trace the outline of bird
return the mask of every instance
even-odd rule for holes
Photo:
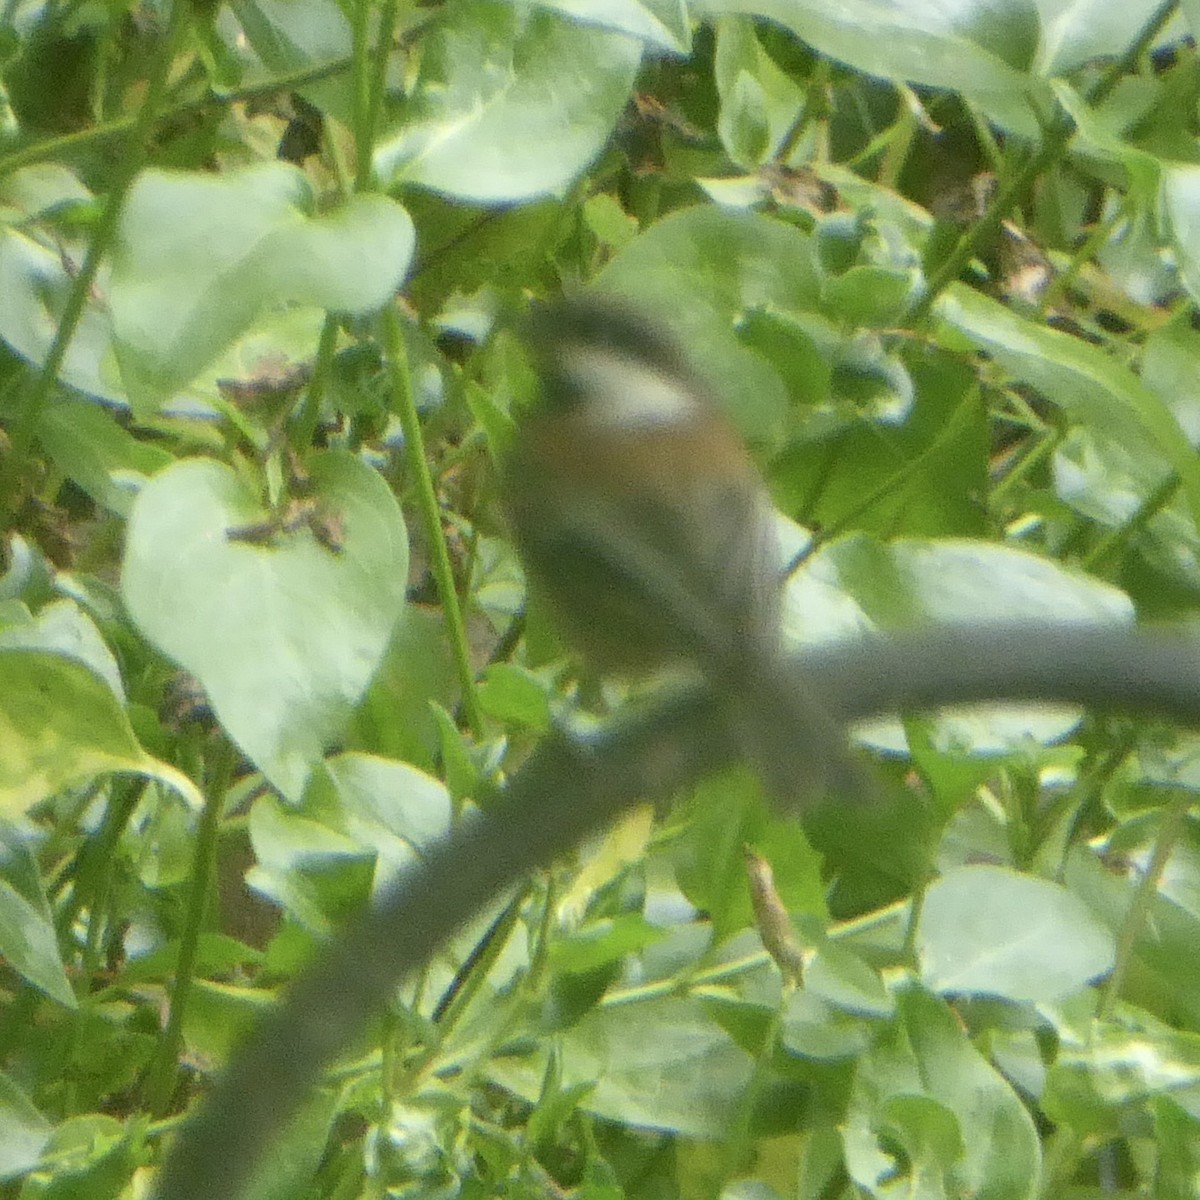
[[[501,474],[514,543],[532,593],[542,600],[563,638],[598,674],[636,680],[678,665],[696,669],[727,714],[733,736],[778,808],[797,813],[829,793],[861,800],[867,791],[861,766],[850,757],[841,722],[796,680],[786,661],[781,631],[782,567],[775,535],[776,516],[764,479],[726,413],[693,366],[684,347],[656,319],[617,296],[588,291],[532,308],[523,334],[537,381],[537,399],[519,416]]]

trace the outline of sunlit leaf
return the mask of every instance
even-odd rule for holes
[[[17,973],[62,1005],[75,1009],[77,1002],[60,954],[52,912],[38,872],[38,865],[30,850],[10,828],[0,827],[0,954]]]
[[[7,1181],[18,1177],[35,1166],[52,1133],[52,1126],[9,1075],[0,1073],[0,1180]]]
[[[626,35],[568,21],[551,12],[483,0],[453,8],[425,46],[418,85],[393,132],[380,137],[375,156],[376,169],[388,181],[417,183],[459,199],[489,203],[527,199],[561,193],[600,152],[629,96],[643,49],[640,42]]]
[[[1112,968],[1115,950],[1112,938],[1077,897],[1059,885],[994,866],[982,865],[959,867],[933,882],[926,895],[916,938],[925,984],[934,992],[993,995],[1019,1002],[1055,1000],[1080,990]],[[1014,912],[1023,915],[1018,923],[1012,919]]]
[[[810,644],[857,636],[866,628],[903,628],[936,623],[970,624],[1021,620],[1127,623],[1133,618],[1133,605],[1120,590],[1027,551],[992,543],[964,539],[900,540],[886,544],[860,534],[832,543],[811,557],[788,583],[785,607],[785,629],[796,642]],[[939,717],[936,742],[948,750],[997,753],[1029,738],[1049,743],[1064,736],[1078,723],[1078,713],[1062,705],[975,706]],[[905,746],[904,736],[896,722],[871,722],[867,741],[897,751]]]
[[[179,772],[147,755],[136,740],[119,698],[102,678],[74,658],[38,650],[0,648],[0,765],[0,810],[15,815],[68,787],[80,785],[100,774],[127,771],[159,779],[197,805],[201,801],[193,784]]]
[[[305,176],[287,164],[258,165],[222,176],[148,171],[135,183],[124,206],[115,249],[110,301],[121,372],[135,406],[145,410],[163,402],[201,371],[269,306],[299,304],[343,312],[366,313],[384,305],[407,273],[415,237],[410,217],[398,204],[378,194],[357,194],[332,211],[313,215],[314,197]]]
[[[237,534],[265,518],[259,498],[227,467],[211,460],[189,459],[156,476],[139,496],[131,517],[121,585],[131,613],[144,633],[201,682],[223,726],[284,794],[298,798],[311,769],[343,727],[379,665],[403,605],[407,565],[405,530],[395,498],[377,474],[349,454],[332,453],[312,461],[313,495],[325,517],[342,527],[341,547],[324,546],[310,527],[254,539]]]
[[[688,10],[683,0],[537,0],[538,5],[576,19],[629,34],[670,52],[687,53],[691,48],[692,33]]]

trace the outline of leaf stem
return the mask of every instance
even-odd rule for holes
[[[1185,819],[1194,797],[1190,790],[1180,789],[1166,809],[1155,842],[1150,861],[1140,879],[1122,923],[1118,936],[1114,968],[1102,991],[1097,1016],[1102,1020],[1111,1017],[1120,998],[1122,988],[1134,955],[1138,938],[1150,919],[1151,908],[1157,896],[1159,885],[1172,853],[1183,832]]]
[[[386,71],[394,34],[397,12],[396,0],[385,0],[380,9],[374,53],[360,56],[356,49],[355,59],[356,65],[356,190],[367,190],[371,185],[374,173],[373,162],[374,141],[386,83]],[[363,25],[373,6],[369,0],[365,0],[358,7]]]
[[[211,751],[206,773],[205,802],[198,829],[185,917],[171,995],[169,1018],[145,1084],[145,1107],[154,1118],[161,1118],[169,1111],[175,1086],[177,1061],[182,1040],[182,1025],[194,981],[200,937],[209,909],[211,888],[214,875],[221,818],[235,760],[235,750],[222,738]]]
[[[1108,534],[1084,557],[1081,564],[1086,571],[1095,572],[1110,562],[1175,498],[1183,482],[1176,471],[1170,471],[1130,518]]]
[[[394,409],[399,415],[404,435],[407,461],[415,485],[417,505],[425,532],[433,575],[443,610],[462,695],[463,710],[473,736],[482,737],[484,722],[479,703],[462,610],[425,448],[424,438],[414,400],[407,355],[399,314],[393,304],[382,315],[382,337],[385,348]]]

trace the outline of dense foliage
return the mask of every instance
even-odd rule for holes
[[[1200,62],[1192,38],[1200,5],[1101,0],[791,0],[445,0],[231,0],[229,4],[8,0],[0,39],[0,1196],[142,1196],[170,1138],[243,1033],[326,937],[459,821],[576,704],[619,709],[624,695],[580,676],[524,595],[497,501],[495,465],[533,383],[513,322],[531,301],[592,282],[630,297],[674,327],[753,448],[796,539],[786,621],[797,644],[932,622],[1187,619],[1200,602]],[[1187,809],[1197,782],[1194,735],[1147,721],[1012,705],[875,723],[857,732],[877,760],[884,804],[852,816],[828,807],[802,826],[770,815],[748,773],[728,772],[655,812],[642,810],[482,914],[413,979],[315,1093],[250,1189],[263,1196],[640,1196],[1193,1197],[1200,1184],[1200,828]]]

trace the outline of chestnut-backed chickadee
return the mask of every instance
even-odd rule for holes
[[[601,674],[642,675],[672,663],[692,664],[728,708],[736,738],[775,801],[793,810],[826,788],[863,795],[862,775],[849,758],[840,726],[783,668],[780,626],[782,571],[768,491],[738,435],[676,344],[659,327],[616,299],[588,296],[547,305],[530,318],[526,335],[540,383],[541,401],[521,418],[504,476],[514,538],[531,586],[546,601],[564,636]]]

